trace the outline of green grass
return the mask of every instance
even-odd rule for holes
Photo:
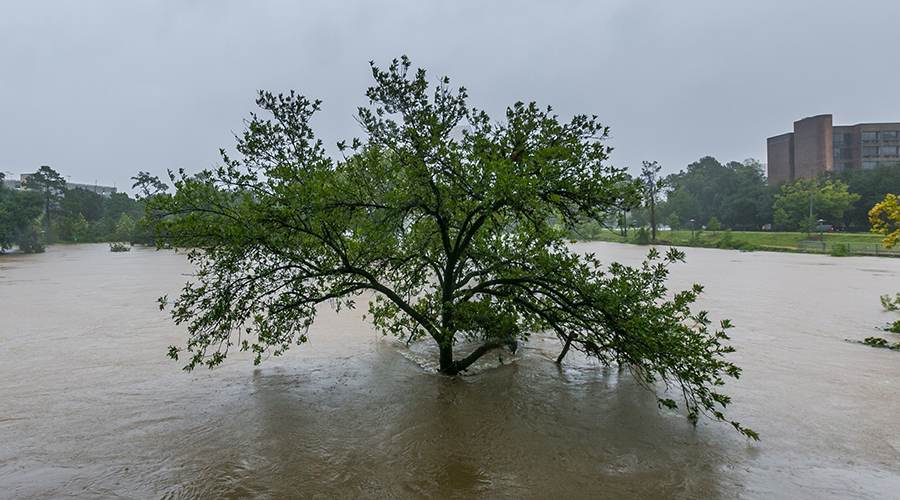
[[[736,247],[749,250],[788,251],[807,251],[800,248],[800,242],[810,239],[819,241],[819,233],[813,233],[808,237],[807,233],[791,232],[751,231],[752,232],[734,231],[730,234],[732,241],[737,243]],[[665,230],[657,232],[657,244],[681,246],[718,247],[725,232],[694,231],[694,241],[691,240],[691,231],[674,231]],[[879,244],[883,238],[879,235],[863,233],[824,233],[824,242]],[[591,241],[604,241],[626,243],[635,243],[635,231],[629,230],[627,237],[623,238],[618,231],[603,230],[592,235]]]

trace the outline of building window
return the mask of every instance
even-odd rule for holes
[[[879,139],[879,132],[862,132],[862,141],[867,142],[878,141]]]
[[[883,146],[881,149],[881,154],[884,156],[897,156],[898,154],[898,147],[896,146]]]
[[[836,160],[846,160],[852,158],[851,153],[851,148],[833,148],[833,158]]]
[[[878,156],[879,151],[879,147],[862,147],[861,149],[861,153],[863,157],[869,157]]]
[[[849,144],[851,141],[851,134],[847,133],[833,133],[833,143],[836,145],[845,144]]]
[[[863,162],[862,163],[862,168],[865,170],[870,170],[876,168],[878,164],[878,162],[870,161],[865,161]]]
[[[900,131],[885,131],[883,132],[882,133],[882,139],[885,141],[895,141],[900,140]]]

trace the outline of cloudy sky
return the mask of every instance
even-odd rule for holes
[[[574,114],[595,114],[611,128],[612,164],[638,170],[643,160],[657,160],[669,174],[708,154],[726,162],[753,157],[765,162],[765,138],[790,131],[795,119],[831,112],[837,125],[900,120],[899,2],[895,0],[681,0],[434,1],[430,0],[357,1],[101,0],[0,0],[0,170],[17,176],[47,164],[74,182],[113,185],[131,193],[131,177],[143,170],[163,178],[167,169],[201,170],[217,163],[219,148],[229,149],[252,111],[257,88],[283,93],[291,89],[324,102],[312,125],[333,153],[335,142],[361,135],[353,116],[371,82],[368,60],[383,66],[405,53],[435,80],[444,74],[469,90],[469,103],[499,118],[509,104],[522,100],[551,106],[566,120]]]

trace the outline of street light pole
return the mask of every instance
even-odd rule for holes
[[[694,236],[694,225],[695,219],[690,219],[691,227],[691,240],[693,240]]]

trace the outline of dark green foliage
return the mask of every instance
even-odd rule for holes
[[[408,75],[410,63],[405,57],[384,71],[371,67],[377,84],[368,90],[371,108],[360,108],[357,119],[368,136],[365,142],[354,140],[343,161],[328,159],[308,123],[319,104],[296,94],[276,95],[261,91],[257,104],[273,116],[269,121],[253,115],[237,145],[239,159],[223,154],[223,165],[195,176],[173,175],[176,193],[148,198],[148,207],[163,247],[195,248],[189,255],[198,272],[170,307],[174,320],[188,325],[187,348],[170,347],[170,357],[188,356],[186,369],[221,364],[232,346],[255,353],[257,364],[268,351],[277,356],[294,344],[304,344],[321,302],[352,308],[361,294],[374,294],[367,313],[376,329],[409,341],[429,338],[439,346],[441,373],[455,375],[492,349],[506,347],[513,351],[535,332],[553,332],[563,344],[559,362],[573,348],[601,361],[630,368],[649,388],[670,387],[684,398],[689,418],[695,422],[702,412],[721,420],[729,398],[718,392],[726,377],[737,377],[741,370],[722,358],[733,350],[725,344],[728,321],[712,331],[706,313],[689,310],[701,290],[699,286],[670,296],[665,286],[669,265],[684,256],[672,249],[663,260],[655,249],[639,269],[613,263],[605,268],[594,255],[579,255],[571,250],[567,236],[587,220],[602,222],[640,200],[640,192],[622,170],[604,165],[609,149],[602,142],[609,132],[592,117],[580,115],[565,123],[535,104],[514,103],[501,123],[465,106],[466,90],[451,91],[445,77],[431,96],[424,70]],[[459,360],[453,347],[463,341],[475,343],[475,351]],[[660,396],[660,406],[675,408],[675,400]],[[756,433],[731,422],[743,434],[756,439]],[[461,122],[469,125],[460,135],[452,133]],[[163,296],[160,308],[171,305]]]
[[[61,217],[58,229],[59,240],[67,242],[72,242],[83,241],[88,232],[89,225],[82,214],[78,213],[73,216],[65,216]]]
[[[649,232],[643,227],[642,227],[637,230],[635,237],[635,242],[640,245],[649,245],[651,241],[651,236]]]
[[[879,297],[882,304],[887,311],[895,311],[900,310],[900,293],[897,293],[895,298],[892,300],[890,296],[886,294]],[[885,331],[896,333],[900,333],[900,319],[890,324],[885,329]]]
[[[830,255],[837,257],[845,257],[851,255],[850,246],[849,244],[835,243],[831,245]]]
[[[879,296],[882,306],[888,311],[895,311],[900,310],[900,293],[897,293],[895,298],[892,301],[891,296],[887,294]]]
[[[681,219],[676,212],[671,212],[667,218],[667,223],[671,230],[677,230],[682,227],[683,223]]]
[[[66,189],[61,175],[46,166],[38,170],[24,185],[30,189],[24,191],[12,190],[0,184],[0,251],[16,245],[26,252],[43,251],[43,245],[64,242],[126,241],[130,243],[154,244],[153,229],[136,223],[143,213],[146,199],[136,200],[123,193],[114,193],[108,198],[82,188]],[[141,171],[151,197],[160,190],[165,190],[167,185]],[[124,214],[132,223],[121,226]]]
[[[44,245],[41,241],[41,233],[39,229],[33,228],[20,234],[16,241],[16,246],[25,253],[41,253],[45,251]]]
[[[806,179],[800,178],[790,183],[782,184],[780,193],[775,195],[775,201],[772,208],[776,211],[774,218],[774,225],[777,230],[784,230],[813,232],[818,224],[817,219],[822,219],[831,224],[839,223],[843,218],[844,214],[859,199],[859,195],[848,192],[848,186],[839,180],[832,180],[828,179],[822,182],[817,179]],[[810,206],[812,200],[812,216],[810,216]]]
[[[873,347],[880,348],[884,348],[896,350],[900,347],[891,343],[885,339],[878,337],[866,337],[863,341],[859,341],[859,343]]]
[[[134,220],[127,213],[122,213],[116,224],[115,240],[121,242],[130,242],[131,238],[136,226]]]
[[[91,222],[101,221],[104,215],[104,198],[98,194],[79,187],[65,190],[64,196],[60,201],[60,211],[63,217],[74,217],[80,214],[86,221]]]
[[[38,192],[43,196],[45,204],[45,222],[48,227],[50,223],[56,219],[56,213],[59,200],[63,195],[65,191],[66,182],[61,175],[47,165],[39,167],[40,168],[23,182],[23,187]]]
[[[130,251],[131,247],[121,242],[113,242],[109,243],[110,251],[113,252],[125,252]]]
[[[704,157],[679,173],[668,176],[665,180],[670,190],[665,203],[660,204],[659,211],[663,219],[674,212],[684,219],[707,220],[714,216],[722,223],[722,227],[738,230],[759,230],[763,224],[774,222],[776,230],[794,231],[802,228],[806,230],[809,208],[809,192],[804,183],[800,190],[806,192],[806,199],[798,195],[793,202],[775,206],[775,195],[785,196],[784,183],[777,186],[767,186],[763,167],[753,159],[742,163],[734,162],[723,165],[711,157]],[[882,163],[877,168],[869,170],[847,169],[838,174],[831,172],[816,181],[818,186],[826,187],[826,180],[841,182],[850,198],[847,204],[839,192],[834,199],[835,192],[814,193],[814,219],[823,218],[827,224],[841,225],[852,231],[867,231],[869,227],[868,211],[889,193],[900,193],[900,163],[888,164]],[[797,179],[802,183],[809,181]]]
[[[763,166],[754,160],[747,160],[742,163],[733,161],[724,166],[713,157],[705,157],[688,166],[685,170],[667,177],[665,182],[669,189],[666,202],[660,205],[660,215],[664,218],[674,211],[684,222],[694,218],[699,227],[700,221],[707,221],[715,217],[723,227],[738,230],[758,230],[763,224],[770,223],[772,218],[773,189],[767,186]]]
[[[715,247],[725,249],[744,249],[750,246],[747,242],[734,238],[733,234],[731,229],[727,229],[723,234],[719,240],[715,243]]]
[[[11,248],[15,245],[27,253],[42,252],[44,247],[38,242],[40,231],[37,221],[43,211],[43,198],[39,193],[35,192],[13,190],[6,187],[2,182],[4,176],[0,172],[0,252]]]
[[[157,176],[152,176],[147,172],[140,171],[137,176],[131,177],[135,182],[132,186],[133,189],[137,187],[140,197],[145,198],[167,191],[170,187],[161,181]]]
[[[848,231],[868,231],[870,227],[868,212],[876,204],[882,201],[887,194],[900,194],[900,163],[888,164],[881,163],[877,168],[869,170],[855,169],[847,169],[838,174],[829,173],[827,178],[841,181],[848,186],[848,191],[859,195],[860,199],[844,212],[843,219]]]
[[[103,219],[105,228],[104,230],[106,234],[115,234],[116,230],[116,226],[122,214],[126,214],[134,220],[139,219],[143,214],[143,205],[139,202],[131,198],[126,193],[114,193],[104,200],[103,208],[104,210]]]

